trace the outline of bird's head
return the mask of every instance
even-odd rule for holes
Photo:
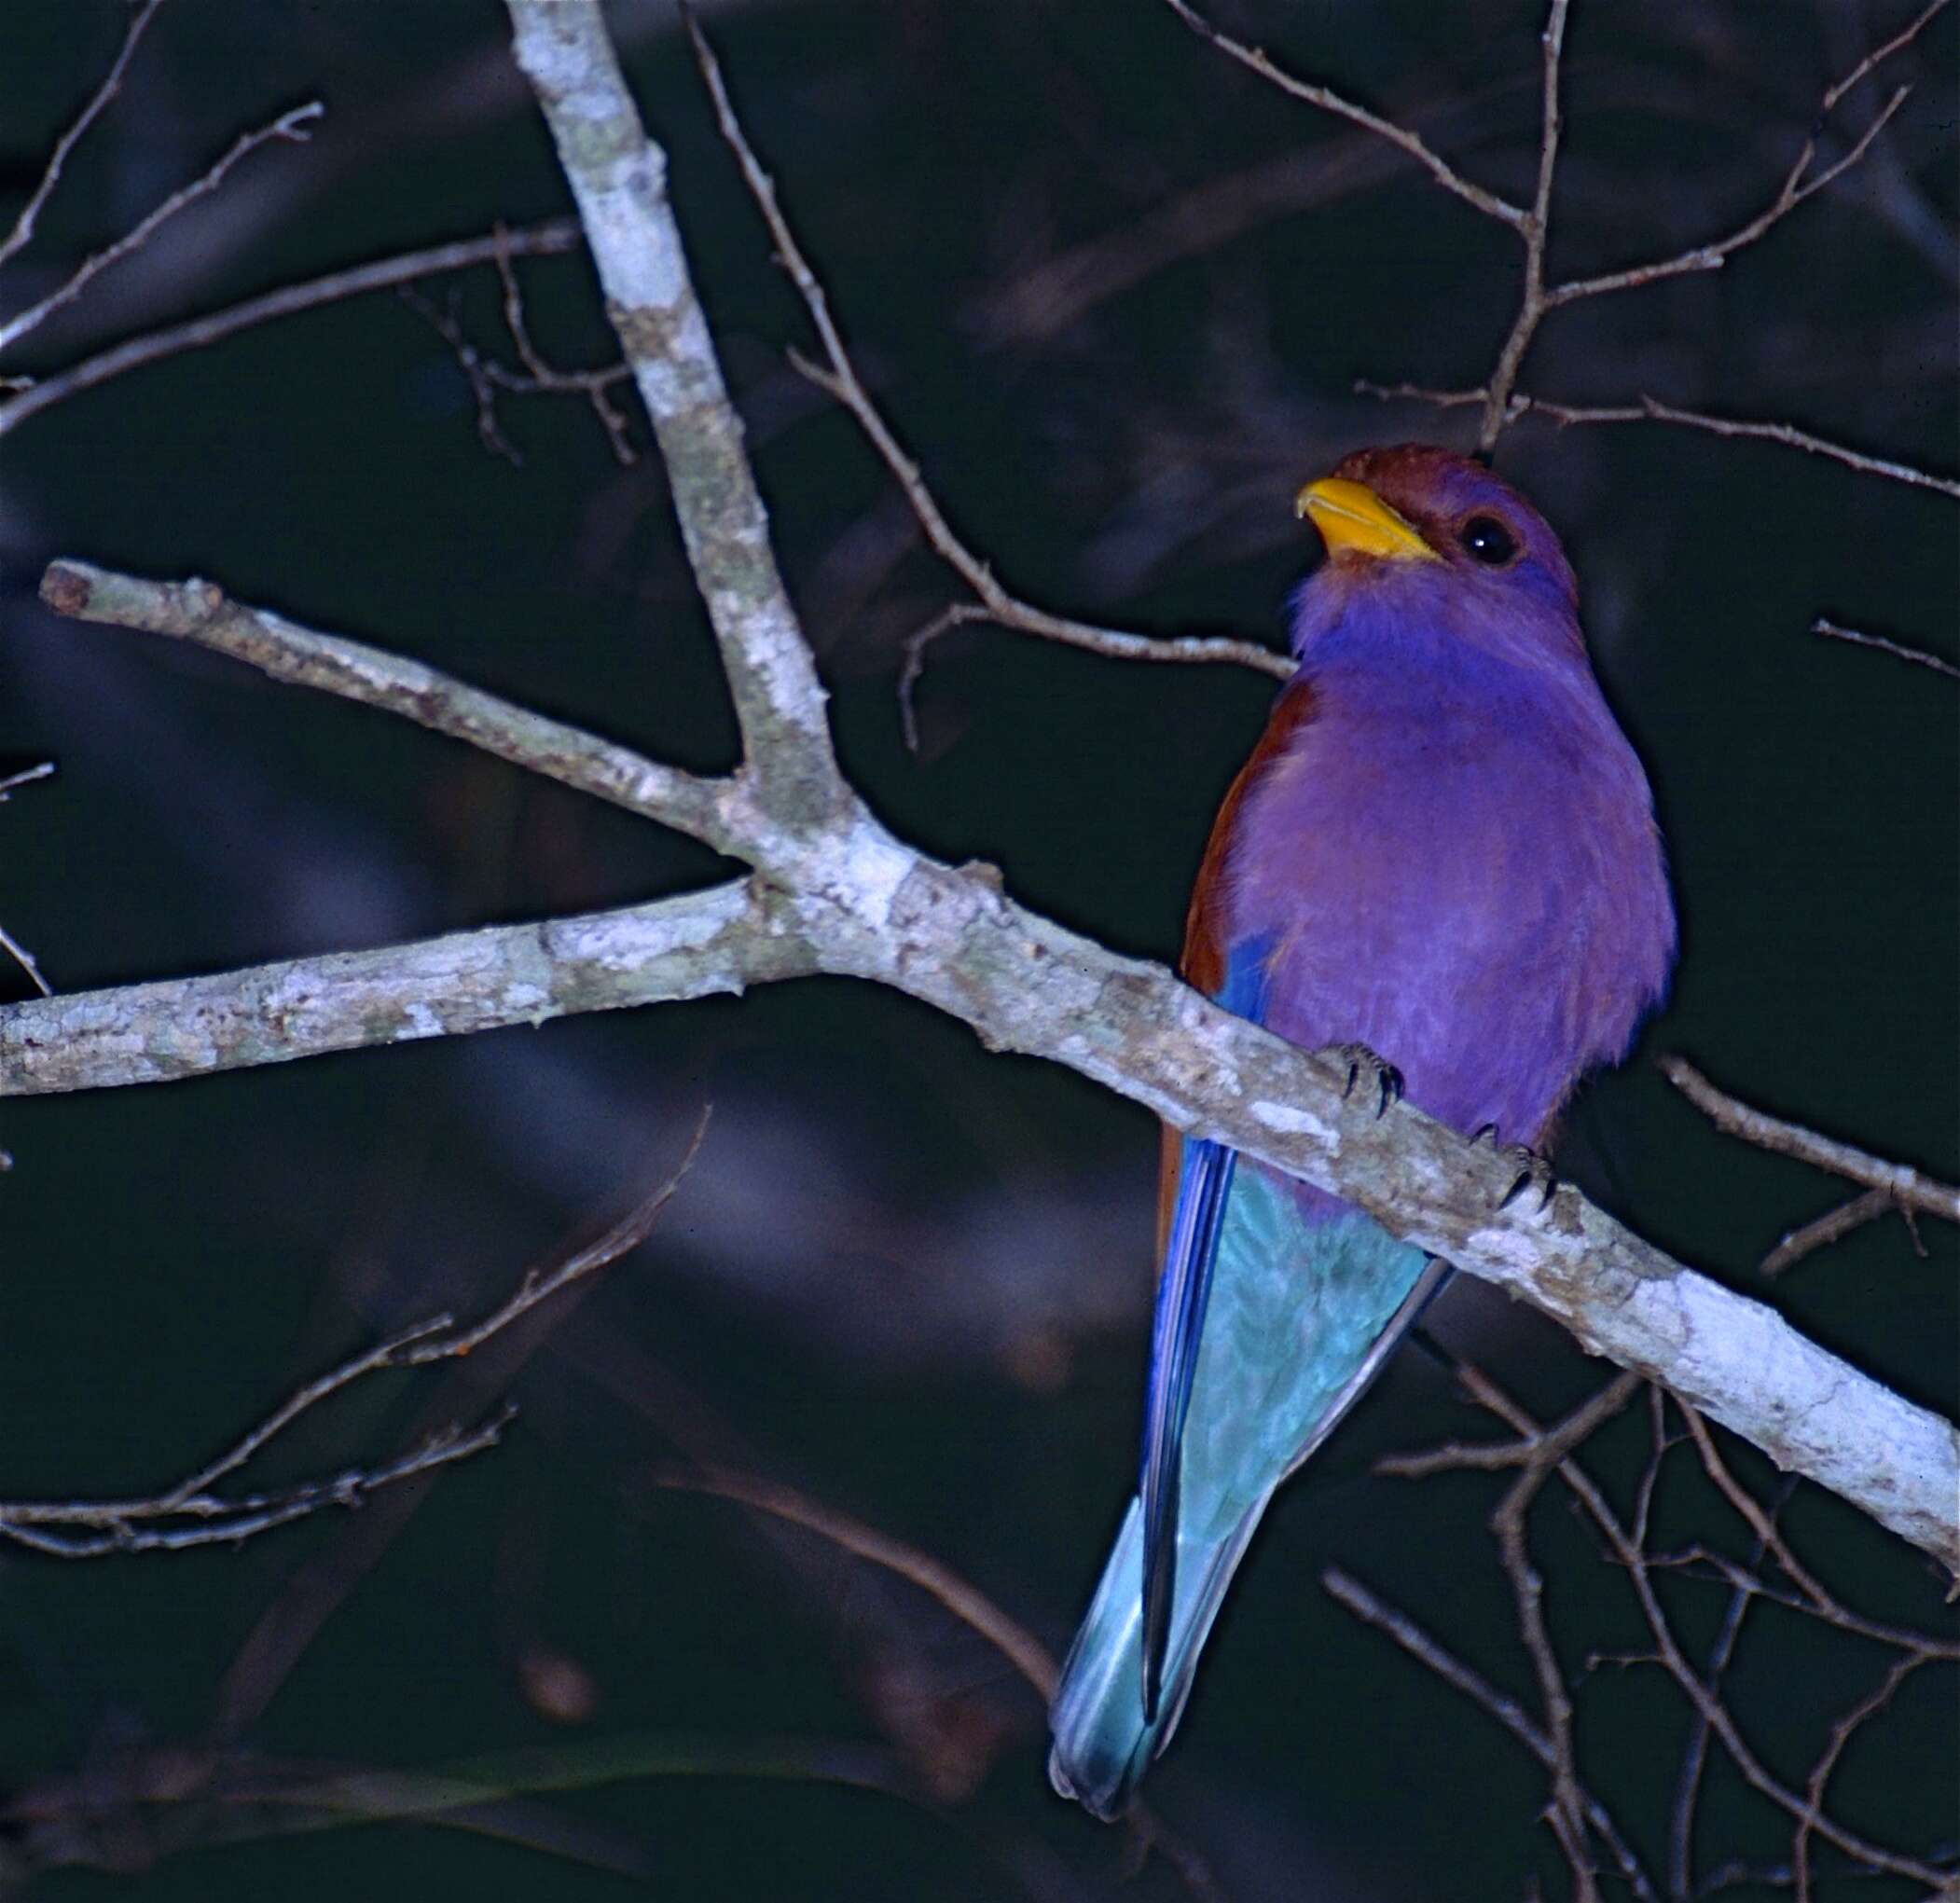
[[[1544,518],[1515,489],[1478,462],[1433,445],[1409,444],[1360,450],[1298,493],[1297,512],[1313,522],[1327,547],[1328,559],[1302,589],[1296,604],[1296,636],[1304,651],[1318,633],[1358,610],[1371,622],[1384,615],[1442,628],[1484,646],[1536,649],[1540,655],[1584,655],[1576,616],[1577,586],[1557,537]]]

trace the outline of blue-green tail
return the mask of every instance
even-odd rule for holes
[[[1103,1818],[1115,1818],[1176,1728],[1222,1597],[1274,1490],[1320,1442],[1362,1392],[1444,1271],[1364,1217],[1348,1213],[1309,1222],[1291,1184],[1249,1164],[1234,1171],[1208,1248],[1208,1270],[1182,1321],[1176,1319],[1177,1289],[1161,1301],[1152,1369],[1153,1423],[1164,1413],[1159,1398],[1182,1381],[1189,1402],[1172,1417],[1166,1455],[1157,1456],[1147,1427],[1144,1489],[1129,1507],[1090,1608],[1068,1657],[1052,1709],[1051,1782]],[[1170,1460],[1175,1529],[1170,1581],[1154,1715],[1148,1714],[1145,1683],[1145,1503],[1163,1458]],[[1199,1144],[1186,1143],[1187,1182],[1204,1165]]]

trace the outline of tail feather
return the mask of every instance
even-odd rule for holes
[[[1257,1499],[1221,1539],[1179,1536],[1175,1592],[1155,1717],[1146,1720],[1143,1693],[1143,1516],[1140,1501],[1133,1497],[1086,1617],[1068,1655],[1051,1710],[1050,1782],[1060,1796],[1075,1799],[1106,1822],[1120,1816],[1149,1764],[1166,1746],[1186,1704],[1201,1653],[1227,1589],[1270,1497],[1270,1490]]]

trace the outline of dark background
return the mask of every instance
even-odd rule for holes
[[[1039,1701],[941,1606],[825,1540],[663,1487],[678,1465],[711,1458],[793,1486],[943,1560],[1058,1651],[1074,1626],[1130,1480],[1150,1285],[1154,1131],[1134,1108],[1050,1067],[987,1055],[963,1029],[890,994],[838,981],[191,1083],[11,1106],[1,1122],[0,1489],[9,1498],[158,1488],[339,1355],[447,1305],[489,1305],[549,1248],[617,1212],[676,1160],[699,1106],[716,1107],[698,1165],[648,1246],[543,1328],[454,1375],[390,1376],[308,1423],[267,1463],[269,1482],[377,1459],[514,1391],[524,1413],[502,1449],[431,1486],[240,1550],[90,1563],[0,1561],[0,1801],[15,1875],[47,1896],[1142,1897],[1185,1893],[1135,1847],[1048,1795]],[[504,407],[521,468],[487,452],[449,348],[391,294],[285,321],[45,411],[0,442],[0,765],[60,763],[1,811],[0,918],[65,991],[591,908],[699,883],[705,852],[404,724],[146,638],[56,621],[35,603],[56,555],[170,576],[429,659],[454,673],[691,766],[730,763],[733,728],[655,460],[616,464],[575,399]],[[1121,627],[1277,637],[1283,594],[1314,555],[1289,500],[1349,448],[1469,424],[1350,393],[1357,377],[1455,386],[1484,377],[1517,295],[1518,248],[1394,153],[1284,98],[1139,0],[726,7],[711,17],[752,135],[833,296],[862,367],[954,518],[1011,586]],[[1952,655],[1960,579],[1953,503],[1784,449],[1645,425],[1562,432],[1526,421],[1500,447],[1566,537],[1599,673],[1649,762],[1684,927],[1675,995],[1627,1069],[1592,1088],[1561,1165],[1662,1246],[1753,1292],[1756,1262],[1846,1192],[1718,1136],[1652,1069],[1679,1050],[1738,1093],[1870,1148],[1950,1175],[1958,1122],[1955,685],[1806,632],[1817,613]],[[902,742],[894,688],[904,639],[958,594],[850,423],[783,363],[807,338],[662,5],[613,10],[650,124],[672,157],[673,188],[849,771],[903,835],[1001,865],[1016,896],[1116,947],[1161,958],[1219,794],[1256,734],[1272,683],[1244,670],[1125,667],[989,628],[936,650]],[[1485,1525],[1497,1482],[1371,1476],[1382,1452],[1489,1430],[1419,1350],[1281,1499],[1244,1570],[1172,1755],[1148,1794],[1234,1897],[1516,1897],[1567,1878],[1537,1821],[1540,1769],[1484,1715],[1324,1597],[1338,1562],[1521,1697],[1531,1681]],[[174,1],[1,279],[11,312],[196,173],[242,129],[314,95],[329,115],[307,146],[261,155],[0,366],[48,371],[91,347],[299,276],[560,210],[566,198],[511,69],[501,8],[474,0]],[[1524,386],[1567,401],[1640,393],[1799,424],[1949,471],[1954,457],[1953,14],[1842,106],[1833,126],[1866,124],[1891,84],[1917,89],[1863,166],[1719,271],[1582,306],[1550,321]],[[1730,228],[1774,191],[1826,86],[1912,16],[1885,3],[1657,8],[1580,0],[1552,266],[1559,276],[1663,255]],[[1539,8],[1500,0],[1244,7],[1222,17],[1299,67],[1419,124],[1458,163],[1514,197],[1536,154]],[[1553,1489],[1534,1532],[1593,1785],[1663,1872],[1687,1713],[1650,1665],[1588,1666],[1645,1635],[1619,1577]],[[1772,1298],[1856,1365],[1951,1413],[1956,1248],[1888,1219],[1793,1271]],[[1924,1672],[1853,1744],[1831,1789],[1846,1822],[1924,1855],[1960,1841],[1951,1669]],[[1731,1706],[1771,1767],[1798,1785],[1838,1717],[1876,1684],[1885,1655],[1771,1609],[1746,1629]],[[36,1],[8,9],[0,126],[7,215],[114,53],[121,6]],[[558,1785],[443,1825],[372,1824],[298,1833],[320,1820],[220,1794],[255,1766],[407,1774],[477,1761],[514,1792],[553,1750]],[[1792,1538],[1850,1604],[1938,1629],[1942,1581],[1924,1558],[1805,1489],[1787,1514]],[[1449,1351],[1472,1356],[1549,1413],[1601,1378],[1555,1328],[1459,1285],[1435,1313]],[[1702,1813],[1702,1872],[1787,1858],[1789,1824],[1717,1758]],[[567,364],[610,355],[582,258],[520,267],[541,345]],[[1749,1542],[1676,1453],[1655,1544]],[[423,285],[482,348],[509,356],[493,272]],[[1649,1442],[1637,1406],[1596,1444],[1622,1502]],[[1683,1636],[1700,1655],[1724,1593],[1668,1581]],[[1825,1855],[1819,1896],[1908,1896]]]

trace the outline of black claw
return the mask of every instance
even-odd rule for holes
[[[1350,1057],[1346,1083],[1343,1093],[1344,1100],[1351,1096],[1360,1073],[1360,1059],[1355,1057]]]
[[[1495,1143],[1498,1127],[1495,1122],[1482,1124],[1473,1131],[1469,1139],[1470,1143],[1474,1146],[1489,1137]]]
[[[1497,1205],[1498,1211],[1508,1207],[1534,1185],[1539,1192],[1535,1213],[1542,1214],[1549,1207],[1561,1185],[1548,1162],[1529,1148],[1518,1147],[1511,1151],[1523,1166]]]
[[[1383,1116],[1391,1103],[1400,1100],[1403,1094],[1404,1081],[1401,1073],[1393,1066],[1385,1064],[1380,1067],[1378,1075],[1379,1096],[1377,1121]]]

